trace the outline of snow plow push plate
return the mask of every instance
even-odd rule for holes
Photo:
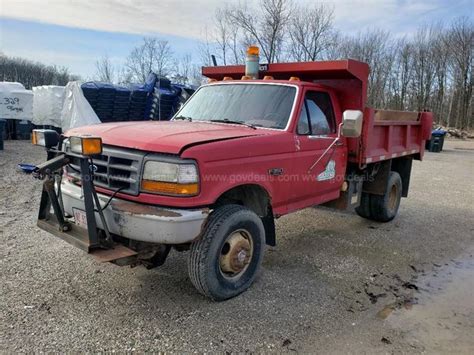
[[[77,224],[71,222],[69,231],[61,231],[57,222],[53,215],[51,219],[45,220],[38,220],[37,224],[39,228],[60,238],[72,245],[81,249],[87,252],[99,262],[108,262],[132,256],[137,255],[137,252],[117,243],[113,248],[107,249],[101,249],[99,248],[91,249],[88,240],[88,233],[87,229],[81,227]]]

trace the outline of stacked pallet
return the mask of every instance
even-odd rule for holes
[[[96,113],[101,122],[131,121],[146,120],[169,120],[177,111],[182,103],[186,101],[194,90],[188,87],[172,84],[167,78],[151,73],[144,84],[135,84],[128,87],[116,86],[109,83],[93,82],[88,82],[81,85],[84,96],[92,108]]]
[[[153,120],[169,120],[173,116],[176,111],[178,107],[179,97],[179,92],[171,83],[168,79],[164,78],[158,78],[153,89],[152,98],[153,96],[152,103],[148,117]]]
[[[149,92],[141,86],[137,85],[132,87],[130,98],[129,110],[128,121],[137,121],[145,119],[145,114]]]
[[[115,98],[113,108],[113,114],[114,120],[119,121],[129,121],[129,116],[130,96],[131,92],[129,88],[123,87],[116,87]]]

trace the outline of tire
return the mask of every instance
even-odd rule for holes
[[[199,292],[215,301],[222,301],[236,296],[245,291],[253,282],[260,268],[264,253],[265,239],[265,233],[262,221],[254,212],[245,207],[233,204],[217,207],[210,215],[203,235],[200,240],[192,243],[188,263],[188,271],[191,282]]]
[[[402,183],[400,175],[396,172],[391,171],[389,176],[387,190],[384,195],[370,195],[370,205],[371,219],[380,222],[386,222],[390,221],[394,219],[398,212],[399,207],[402,193]]]
[[[361,217],[368,219],[371,219],[370,201],[371,195],[368,193],[361,192],[361,198],[360,205],[356,208],[355,209],[356,213]]]

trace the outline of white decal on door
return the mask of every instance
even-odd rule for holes
[[[317,176],[317,181],[323,181],[333,179],[335,176],[335,168],[336,164],[334,160],[330,160],[326,167],[326,169]]]

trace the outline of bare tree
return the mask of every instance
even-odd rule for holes
[[[473,115],[472,103],[473,87],[474,83],[473,72],[474,33],[473,23],[468,18],[463,17],[454,21],[446,37],[446,43],[452,58],[450,62],[453,76],[452,78],[454,86],[453,93],[453,100],[456,100],[456,107],[454,123],[456,127],[467,128],[472,127]]]
[[[232,7],[228,9],[228,15],[232,22],[244,32],[244,38],[253,42],[259,46],[266,61],[269,63],[277,62],[282,50],[285,37],[285,33],[291,17],[293,4],[291,0],[261,0],[259,4],[259,11],[240,5]]]
[[[322,58],[322,53],[328,49],[333,42],[333,9],[324,4],[317,4],[309,8],[304,6],[299,6],[293,11],[293,15],[290,21],[289,32],[290,38],[289,49],[292,59],[298,61],[314,61]]]
[[[379,29],[375,29],[344,36],[333,27],[333,9],[325,5],[303,5],[295,6],[292,0],[260,0],[255,8],[240,4],[217,10],[215,17],[215,24],[200,51],[205,65],[211,65],[211,54],[215,54],[224,65],[239,63],[245,58],[245,48],[251,45],[259,45],[261,52],[261,56],[269,63],[292,60],[301,61],[311,61],[323,59],[340,59],[351,58],[368,63],[370,67],[368,86],[368,104],[375,107],[405,110],[418,110],[429,109],[435,113],[435,119],[440,123],[459,127],[472,127],[474,119],[473,114],[473,86],[472,63],[474,39],[472,21],[467,18],[456,19],[448,28],[439,23],[422,25],[414,35],[399,39],[392,37],[390,33]]]
[[[390,75],[394,62],[394,50],[392,41],[388,32],[381,30],[372,30],[365,33],[360,33],[353,37],[340,38],[338,58],[349,58],[354,59],[368,63],[370,67],[368,90],[368,104],[375,107],[387,107],[387,97],[386,93],[389,82]]]
[[[126,66],[133,80],[144,82],[150,72],[154,72],[159,75],[167,75],[171,69],[172,61],[172,51],[168,41],[151,38],[145,37],[147,38],[143,38],[143,43],[132,50],[127,59]]]
[[[390,84],[388,90],[388,106],[395,109],[402,110],[406,110],[408,106],[408,102],[407,101],[409,93],[409,87],[412,76],[412,62],[413,58],[412,49],[412,45],[405,37],[396,41],[394,49],[395,54],[394,63],[390,78]]]
[[[209,38],[208,31],[206,27],[205,32],[205,39],[203,42],[199,42],[197,48],[199,55],[201,64],[204,66],[211,66],[212,64],[211,57],[214,53],[214,47],[211,43],[211,41]]]
[[[107,54],[106,54],[96,61],[95,65],[96,67],[96,71],[95,76],[97,80],[105,82],[114,82],[115,76],[115,70]]]
[[[189,83],[191,85],[198,86],[202,85],[206,82],[206,78],[202,76],[202,70],[201,66],[194,64],[193,64],[191,72],[191,77]]]
[[[117,80],[118,84],[123,85],[127,85],[133,82],[133,75],[127,67],[123,67],[119,69],[117,73]]]
[[[243,63],[245,48],[241,40],[241,31],[239,27],[232,17],[232,9],[226,7],[217,9],[215,13],[214,20],[215,24],[212,39],[216,44],[217,58],[221,60],[223,65]]]
[[[430,98],[430,102],[434,112],[438,118],[438,122],[447,126],[447,107],[446,109],[448,78],[448,70],[450,53],[446,45],[446,36],[444,32],[445,30],[440,23],[438,24],[435,38],[434,38],[432,46],[435,76],[434,91]]]
[[[59,67],[52,65],[47,65],[22,58],[16,57],[10,57],[0,53],[0,81],[8,81],[21,82],[28,90],[35,86],[48,85],[65,85],[70,81],[79,79],[78,75],[71,75],[66,67]]]
[[[432,93],[435,76],[434,59],[433,47],[434,43],[433,38],[433,28],[428,28],[424,27],[417,31],[414,40],[413,53],[414,57],[413,64],[413,81],[412,81],[414,96],[413,94],[414,103],[414,107],[418,110],[428,109],[428,100]]]
[[[181,59],[175,60],[174,65],[173,73],[172,77],[173,81],[179,84],[188,84],[190,81],[193,68],[192,58],[190,54],[185,54]]]
[[[435,113],[435,119],[440,123],[457,127],[472,127],[474,119],[473,114],[473,88],[472,61],[474,40],[472,20],[465,18],[456,19],[448,28],[439,23],[421,26],[413,36],[408,35],[401,39],[393,38],[389,32],[378,29],[373,29],[356,34],[343,36],[333,26],[333,9],[325,5],[303,5],[295,6],[291,0],[261,0],[255,8],[240,4],[221,9],[216,12],[215,25],[211,34],[212,40],[206,42],[206,59],[209,66],[210,53],[216,53],[222,64],[239,63],[245,57],[244,50],[249,45],[259,45],[264,60],[270,63],[284,60],[309,61],[324,59],[338,59],[351,58],[368,63],[370,67],[368,86],[368,104],[375,107],[405,110],[418,110],[429,109]]]
[[[230,49],[230,37],[231,35],[229,25],[229,21],[227,21],[227,11],[221,9],[217,9],[215,15],[216,29],[216,33],[215,40],[220,53],[219,57],[221,58],[223,65],[227,65],[227,61],[228,53]]]

